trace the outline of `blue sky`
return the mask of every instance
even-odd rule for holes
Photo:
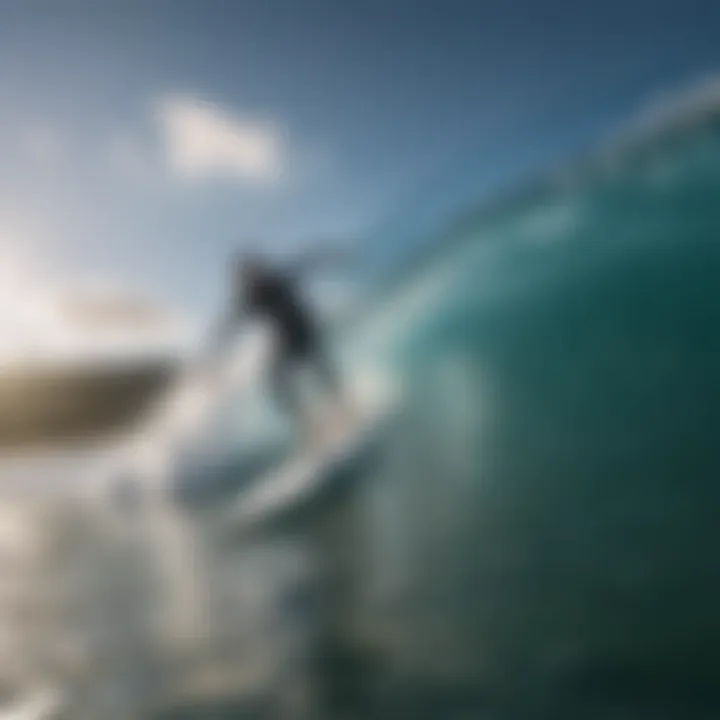
[[[66,281],[86,278],[142,293],[187,313],[205,316],[222,299],[223,261],[231,248],[247,240],[279,250],[295,247],[315,235],[363,235],[380,245],[448,216],[461,205],[591,145],[652,97],[714,73],[720,65],[720,4],[711,0],[610,0],[602,3],[579,0],[334,0],[5,0],[0,5],[0,259],[7,274]]]

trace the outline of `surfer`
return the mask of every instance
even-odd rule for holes
[[[344,407],[338,374],[328,354],[321,331],[320,324],[300,288],[300,277],[310,267],[331,257],[325,256],[309,255],[291,267],[275,267],[257,255],[238,254],[232,258],[230,273],[231,299],[229,311],[223,321],[213,344],[215,348],[222,347],[235,332],[239,324],[246,319],[257,318],[270,324],[275,334],[276,342],[269,370],[271,390],[278,405],[306,428],[297,385],[297,372],[304,368],[311,370],[325,391],[333,397],[339,409]]]

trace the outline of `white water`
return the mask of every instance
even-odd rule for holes
[[[310,641],[306,622],[283,611],[284,596],[312,576],[312,559],[298,538],[256,547],[230,546],[201,512],[186,510],[171,499],[178,471],[218,452],[218,440],[225,428],[228,442],[250,445],[283,429],[265,400],[262,370],[272,346],[270,336],[256,334],[210,372],[190,367],[122,442],[94,448],[5,461],[0,467],[0,576],[7,591],[0,594],[0,683],[12,688],[16,698],[4,707],[0,697],[0,719],[54,718],[49,698],[75,720],[143,718],[157,705],[180,702],[184,694],[193,697],[246,690],[249,695],[288,682],[288,663],[303,655],[302,645]],[[356,373],[356,394],[370,406],[380,408],[389,396],[389,386],[375,373]],[[230,414],[238,406],[244,414]]]
[[[108,446],[5,461],[0,467],[0,683],[12,690],[13,701],[0,706],[0,718],[28,720],[53,717],[52,703],[75,719],[140,718],[155,704],[170,701],[182,692],[206,692],[268,684],[276,658],[262,648],[279,647],[267,634],[279,631],[271,599],[279,597],[279,582],[289,579],[288,567],[297,567],[297,548],[266,548],[261,563],[256,554],[218,545],[208,524],[178,507],[170,500],[173,480],[179,465],[207,452],[214,421],[240,396],[248,404],[261,376],[264,354],[270,350],[267,338],[255,337],[210,374],[189,370],[125,441]],[[128,507],[118,504],[118,490],[132,490]]]

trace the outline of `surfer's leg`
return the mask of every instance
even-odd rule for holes
[[[274,360],[271,375],[272,392],[276,402],[282,411],[288,414],[296,430],[301,434],[303,445],[312,446],[320,440],[320,432],[315,423],[309,407],[304,407],[300,397],[298,383],[297,371],[302,360],[292,348],[284,348],[276,356]]]
[[[308,360],[323,390],[330,398],[332,407],[329,421],[334,432],[344,432],[347,427],[351,426],[356,415],[353,402],[347,389],[344,384],[337,366],[327,350],[321,346],[312,347]]]
[[[337,399],[341,394],[339,375],[335,366],[324,347],[317,346],[310,351],[310,361],[315,373],[322,385],[324,390]]]
[[[293,418],[297,418],[299,411],[299,406],[297,394],[293,381],[293,359],[289,353],[283,350],[279,350],[273,359],[270,377],[271,391],[275,401],[282,411],[289,413]]]

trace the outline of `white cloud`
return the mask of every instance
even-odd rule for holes
[[[157,103],[155,117],[161,130],[166,161],[171,171],[185,180],[197,181],[220,177],[261,184],[275,183],[286,173],[286,150],[284,136],[273,124],[265,121],[243,119],[232,115],[218,106],[189,96],[176,95],[163,98]]]
[[[117,284],[72,280],[61,282],[40,270],[28,255],[5,244],[0,244],[0,364],[31,359],[92,358],[142,356],[156,352],[167,353],[182,350],[192,338],[194,329],[189,319],[158,306],[132,289]]]

